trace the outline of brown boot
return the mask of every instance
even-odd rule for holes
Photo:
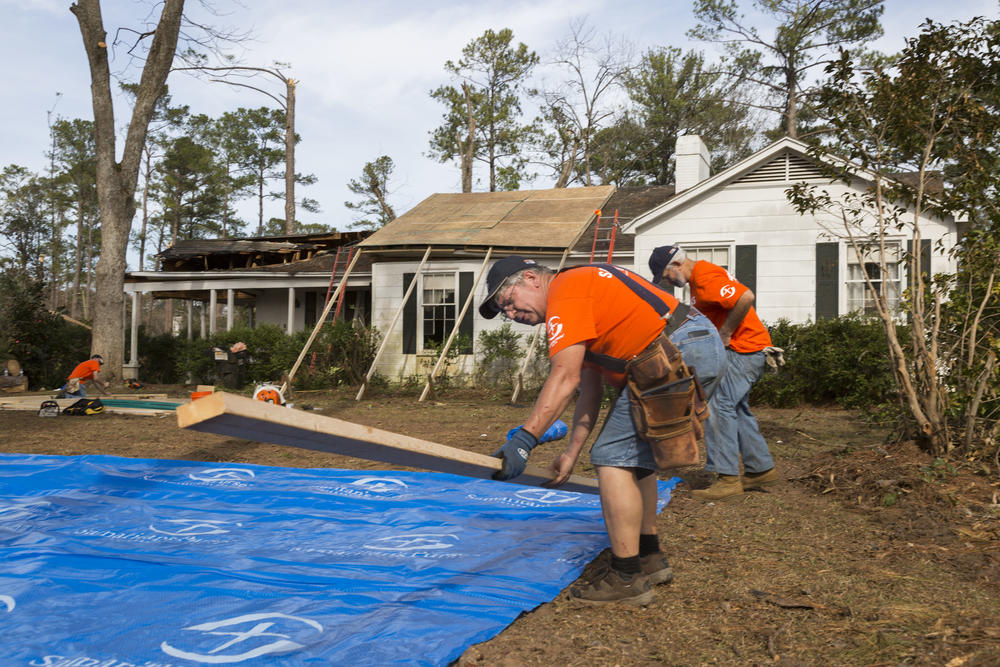
[[[776,484],[781,481],[775,467],[766,471],[758,473],[745,473],[742,479],[743,490],[747,490],[769,486]]]
[[[692,491],[692,496],[700,500],[709,501],[724,501],[736,498],[742,496],[744,492],[744,488],[739,475],[725,475],[719,474],[716,482],[706,489],[696,490]]]
[[[653,599],[655,594],[646,575],[639,573],[629,575],[621,573],[607,565],[593,580],[587,583],[570,587],[568,596],[571,601],[594,605],[613,603],[618,602],[638,606],[647,606]]]

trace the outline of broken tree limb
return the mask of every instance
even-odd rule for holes
[[[283,407],[223,392],[216,393],[184,404],[177,408],[178,425],[182,428],[256,441],[296,447],[410,467],[488,479],[501,468],[501,460],[497,458],[338,419]],[[557,490],[598,494],[597,480],[574,475]],[[548,471],[540,467],[529,465],[525,473],[510,482],[531,486],[538,486],[552,478]]]

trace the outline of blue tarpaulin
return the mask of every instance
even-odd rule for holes
[[[103,456],[62,457],[0,454],[0,651],[4,665],[122,667],[213,664],[280,665],[383,664],[448,664],[471,645],[494,637],[523,612],[555,598],[607,544],[598,497],[437,473],[280,468],[245,464],[133,459]],[[675,481],[661,484],[661,507],[667,503]]]

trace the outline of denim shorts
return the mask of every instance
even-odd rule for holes
[[[591,449],[590,456],[592,466],[635,467],[656,471],[657,467],[649,443],[638,437],[632,416],[629,391],[627,385],[618,395]],[[703,314],[692,308],[685,322],[668,337],[681,351],[686,363],[694,366],[707,394],[714,390],[726,367],[726,352],[714,326]]]

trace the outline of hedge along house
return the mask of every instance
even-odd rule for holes
[[[180,240],[158,255],[161,270],[130,272],[125,276],[125,291],[132,296],[130,349],[124,375],[135,378],[139,367],[138,334],[139,294],[150,294],[157,299],[177,299],[185,302],[184,312],[174,322],[174,335],[185,329],[190,339],[196,329],[201,337],[242,325],[276,324],[288,332],[312,329],[323,310],[328,296],[333,294],[349,266],[354,263],[346,285],[331,315],[371,323],[371,266],[363,254],[355,260],[356,244],[371,233],[363,231],[236,239]],[[236,321],[237,306],[245,307],[246,321]]]
[[[486,294],[485,273],[495,260],[514,253],[528,256],[554,268],[588,263],[595,252],[595,261],[606,261],[610,242],[609,234],[615,208],[619,208],[619,224],[638,207],[643,210],[669,196],[673,188],[640,189],[616,192],[613,185],[562,189],[432,195],[358,245],[372,263],[372,324],[385,336],[384,349],[376,361],[375,370],[392,380],[425,375],[434,369],[443,343],[447,342],[460,316],[452,347],[458,346],[458,356],[450,361],[449,373],[469,373],[474,369],[478,334],[504,325],[500,318],[485,321],[478,314],[478,305]],[[631,237],[618,235],[612,252],[616,263],[632,265]],[[532,334],[527,327],[515,326],[517,334]]]
[[[907,285],[905,253],[913,250],[908,229],[887,238],[886,272],[883,276],[877,252],[860,262],[849,242],[827,231],[843,225],[829,213],[798,214],[784,192],[797,182],[815,183],[835,197],[850,190],[861,192],[870,186],[873,178],[860,168],[852,169],[852,183],[831,182],[809,155],[805,143],[786,137],[717,174],[710,176],[707,148],[698,136],[678,137],[676,155],[676,195],[625,224],[624,231],[635,236],[635,268],[648,276],[648,257],[656,246],[677,243],[695,260],[704,259],[724,267],[755,292],[757,311],[766,323],[783,318],[796,323],[855,312],[871,312],[872,303],[865,289],[865,275],[896,301]],[[958,241],[958,224],[954,218],[937,218],[925,213],[918,219],[921,233],[920,268],[927,275],[955,270],[948,252]],[[688,300],[687,287],[682,298]]]

